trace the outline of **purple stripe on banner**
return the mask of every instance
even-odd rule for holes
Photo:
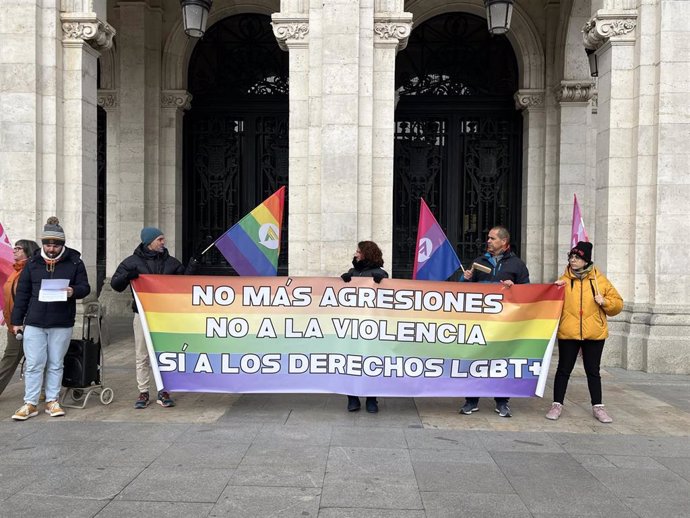
[[[223,236],[216,242],[216,246],[231,264],[239,275],[248,276],[267,276],[276,275],[276,268],[261,251],[258,246],[246,233],[239,225],[235,225]]]
[[[430,239],[432,243],[434,248],[432,254],[436,252],[440,244],[447,240],[446,236],[438,224],[433,224],[428,230],[423,237]]]
[[[458,397],[463,396],[486,397],[534,397],[538,379],[534,377],[518,379],[511,378],[503,379],[469,378],[458,379],[442,378],[418,378],[401,380],[400,378],[369,378],[322,374],[318,375],[277,373],[269,375],[263,374],[202,374],[171,372],[163,372],[162,379],[166,390],[173,391],[231,393],[331,393],[369,395],[396,397]]]

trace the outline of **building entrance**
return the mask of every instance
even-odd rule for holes
[[[194,49],[189,65],[189,90],[193,97],[192,106],[184,121],[184,189],[183,252],[185,259],[200,252],[241,218],[288,181],[288,54],[280,50],[273,34],[268,16],[245,14],[226,18],[210,28]],[[214,247],[202,257],[200,274],[235,274],[222,256]],[[278,275],[287,274],[288,242],[287,217],[284,217]]]
[[[398,54],[396,65],[396,85],[399,101],[396,109],[394,191],[394,236],[393,273],[395,277],[411,278],[414,262],[420,198],[424,198],[446,233],[464,265],[468,264],[483,251],[487,233],[493,226],[504,225],[510,230],[515,244],[520,240],[521,188],[521,117],[514,107],[513,94],[518,90],[518,70],[513,48],[504,36],[492,36],[488,33],[485,20],[469,14],[453,13],[438,16],[425,22],[413,31],[406,49]]]

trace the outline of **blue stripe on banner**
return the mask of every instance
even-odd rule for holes
[[[459,262],[455,253],[447,239],[431,256],[418,271],[416,278],[418,280],[429,280],[444,281],[454,273],[459,268]]]
[[[261,251],[258,246],[246,233],[239,225],[235,225],[216,242],[216,246],[240,276],[275,276],[277,272],[275,267]]]

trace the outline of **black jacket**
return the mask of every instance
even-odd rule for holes
[[[78,251],[65,247],[62,255],[56,264],[53,271],[49,272],[45,261],[41,255],[40,250],[30,257],[18,280],[14,306],[11,317],[11,324],[16,325],[28,325],[43,328],[66,328],[74,326],[76,311],[76,300],[85,298],[90,292],[90,287],[86,270]],[[42,279],[69,279],[69,285],[74,291],[73,296],[66,301],[54,302],[42,302],[38,300]]]
[[[141,243],[135,250],[133,254],[122,261],[111,278],[111,285],[114,290],[118,292],[122,292],[130,285],[130,281],[127,277],[129,272],[135,271],[139,274],[164,274],[173,275],[192,274],[196,271],[198,263],[192,258],[186,270],[180,262],[180,261],[169,255],[167,248],[161,253],[151,251]],[[138,312],[135,302],[132,302],[132,308],[134,312]]]
[[[389,277],[386,271],[381,268],[381,267],[373,265],[367,261],[353,261],[353,266],[347,273],[354,277],[372,277],[376,274],[381,275],[384,279]]]
[[[495,267],[490,260],[491,256],[488,252],[474,260],[476,262],[492,269],[492,273],[486,273],[475,269],[473,272],[472,282],[485,282],[494,283],[506,280],[510,280],[517,284],[529,284],[530,282],[528,269],[523,261],[509,249],[503,255]]]

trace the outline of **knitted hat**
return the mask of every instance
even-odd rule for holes
[[[142,229],[140,236],[142,242],[146,247],[157,238],[160,236],[164,235],[163,231],[157,228],[153,227],[146,227]]]
[[[45,224],[41,238],[42,244],[64,244],[65,240],[65,236],[64,232],[62,228],[59,224],[58,218],[53,216],[48,218],[46,225]]]
[[[568,255],[569,258],[571,255],[575,255],[583,259],[589,265],[592,261],[592,251],[593,247],[592,243],[580,241],[574,248],[572,248]]]

